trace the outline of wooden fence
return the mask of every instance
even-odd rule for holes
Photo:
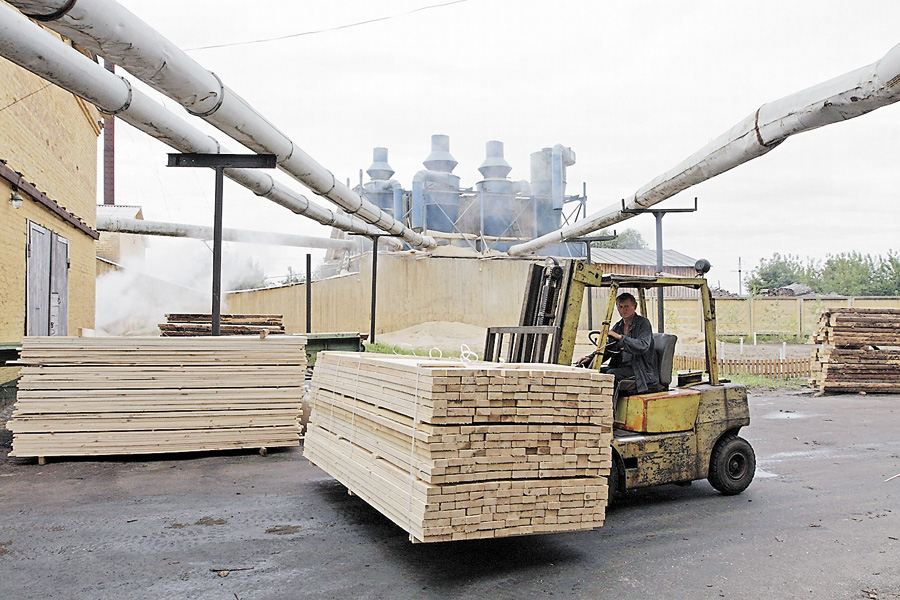
[[[811,363],[810,359],[797,358],[795,359],[718,359],[719,373],[723,375],[734,374],[753,374],[773,378],[798,378],[810,376]],[[705,370],[705,358],[675,355],[674,360],[674,370]]]

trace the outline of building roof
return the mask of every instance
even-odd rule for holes
[[[621,249],[591,248],[591,260],[595,263],[615,265],[648,266],[656,266],[657,259],[655,250],[645,249]],[[693,267],[697,260],[674,250],[663,250],[663,267]]]
[[[143,219],[142,210],[142,206],[124,205],[117,205],[99,204],[97,207],[97,215],[113,218],[117,217],[124,218]]]

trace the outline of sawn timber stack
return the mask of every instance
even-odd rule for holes
[[[225,335],[255,335],[263,333],[270,334],[284,334],[283,315],[233,314],[225,314],[220,316],[220,334]],[[193,336],[210,336],[212,332],[212,315],[208,313],[166,313],[167,323],[158,324],[162,337]]]
[[[813,337],[814,341],[825,344],[822,348],[817,348],[813,351],[811,384],[826,392],[838,392],[897,393],[900,389],[900,310],[879,308],[842,308],[825,311],[820,315],[819,326]]]
[[[313,375],[312,411],[303,454],[408,532],[413,541],[430,542],[591,529],[603,525],[607,495],[607,478],[611,465],[612,377],[591,370],[544,364],[463,363],[454,360],[353,353],[320,352]]]
[[[13,433],[12,457],[114,455],[298,446],[300,413],[306,360],[304,336],[270,336],[266,339],[239,337],[175,338],[104,338],[26,337],[23,341],[20,378],[15,409],[7,426]]]

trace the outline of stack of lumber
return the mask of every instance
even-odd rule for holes
[[[813,356],[811,385],[825,392],[841,392],[896,393],[900,392],[900,348],[846,348],[824,347],[815,349]]]
[[[279,336],[266,338],[224,337],[171,339],[159,338],[113,338],[25,337],[18,365],[22,364],[16,403],[7,427],[13,434],[11,457],[32,457],[136,454],[298,446],[300,413],[306,362],[304,336]]]
[[[612,377],[592,370],[542,364],[463,363],[459,361],[358,353],[322,352],[314,369],[312,410],[303,454],[408,532],[413,541],[429,542],[592,529],[604,524],[608,477],[611,465]]]
[[[813,342],[839,347],[900,346],[900,309],[876,308],[839,308],[826,310],[820,313],[818,327],[813,336]]]
[[[843,308],[823,311],[820,316],[818,327],[812,340],[825,345],[813,351],[810,384],[824,392],[852,392],[893,393],[900,392],[900,309],[866,308]]]
[[[226,314],[222,314],[220,318],[220,334],[225,335],[255,335],[263,332],[275,334],[284,334],[283,315]],[[212,331],[212,315],[195,313],[170,313],[166,315],[167,323],[158,324],[163,337],[185,336],[210,336]]]

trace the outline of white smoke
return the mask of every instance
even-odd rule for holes
[[[95,328],[100,335],[159,336],[158,324],[166,322],[165,313],[211,313],[212,254],[210,246],[195,240],[155,238],[148,243],[146,259],[123,259],[118,268],[97,278]],[[232,289],[234,283],[246,280],[248,270],[258,269],[253,259],[230,247],[223,255],[222,268],[222,292]],[[228,309],[223,298],[222,313]]]

